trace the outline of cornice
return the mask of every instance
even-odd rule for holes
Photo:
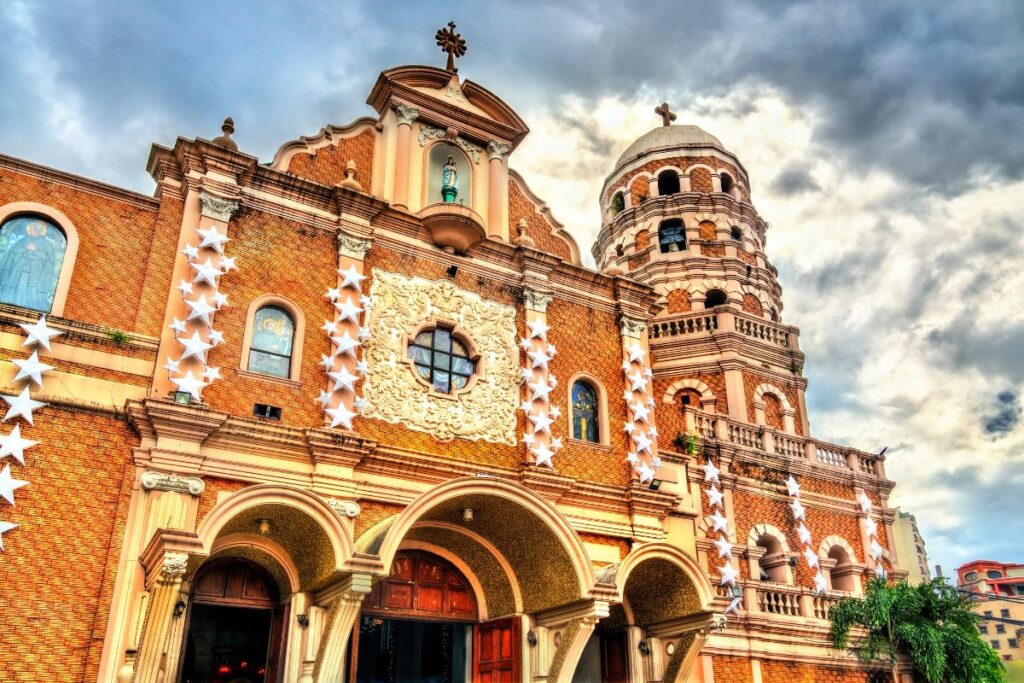
[[[158,199],[129,190],[49,167],[12,156],[0,154],[0,167],[14,172],[34,177],[44,181],[57,183],[92,194],[109,198],[128,203],[139,208],[155,211],[159,209],[160,203]]]

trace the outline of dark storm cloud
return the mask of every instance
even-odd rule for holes
[[[983,425],[985,432],[996,437],[1004,436],[1014,430],[1019,423],[1024,409],[1017,394],[1011,391],[1003,391],[996,396],[996,412],[985,420]]]
[[[776,195],[787,197],[811,191],[817,191],[821,188],[806,168],[791,167],[784,170],[773,179],[769,186],[769,191]]]

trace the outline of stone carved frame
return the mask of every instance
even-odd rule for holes
[[[459,288],[447,280],[435,281],[393,273],[375,268],[370,293],[374,303],[368,324],[371,335],[364,348],[364,358],[369,366],[363,390],[369,406],[365,415],[393,423],[400,423],[411,429],[427,432],[442,440],[458,437],[511,445],[516,443],[516,411],[520,398],[520,379],[519,348],[516,343],[516,309],[512,306],[486,300],[479,295]],[[472,351],[480,357],[476,379],[467,389],[453,396],[439,396],[421,383],[405,360],[407,337],[437,318],[453,325],[475,341]]]

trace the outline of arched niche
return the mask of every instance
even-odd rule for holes
[[[437,203],[456,203],[472,208],[473,183],[473,171],[471,159],[459,147],[446,141],[438,141],[430,146],[427,152],[427,174],[425,206]],[[446,175],[445,170],[450,160],[454,166],[455,174],[454,178],[455,192],[454,196],[445,193],[449,191],[444,182]]]

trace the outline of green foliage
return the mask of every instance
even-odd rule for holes
[[[673,440],[673,444],[678,451],[693,456],[699,454],[702,450],[700,446],[699,436],[695,434],[684,434],[679,431]]]
[[[108,333],[108,337],[116,344],[121,345],[127,343],[129,340],[129,336],[126,332],[119,330],[110,330]]]
[[[863,599],[848,598],[839,602],[830,612],[831,635],[835,649],[850,649],[864,660],[884,659],[894,664],[899,654],[905,654],[913,664],[915,681],[922,683],[1002,683],[1006,680],[1004,667],[997,654],[981,639],[976,627],[979,618],[973,612],[969,601],[941,579],[911,587],[906,581],[890,584],[880,578],[871,581]],[[858,627],[866,632],[862,635],[853,631]]]

